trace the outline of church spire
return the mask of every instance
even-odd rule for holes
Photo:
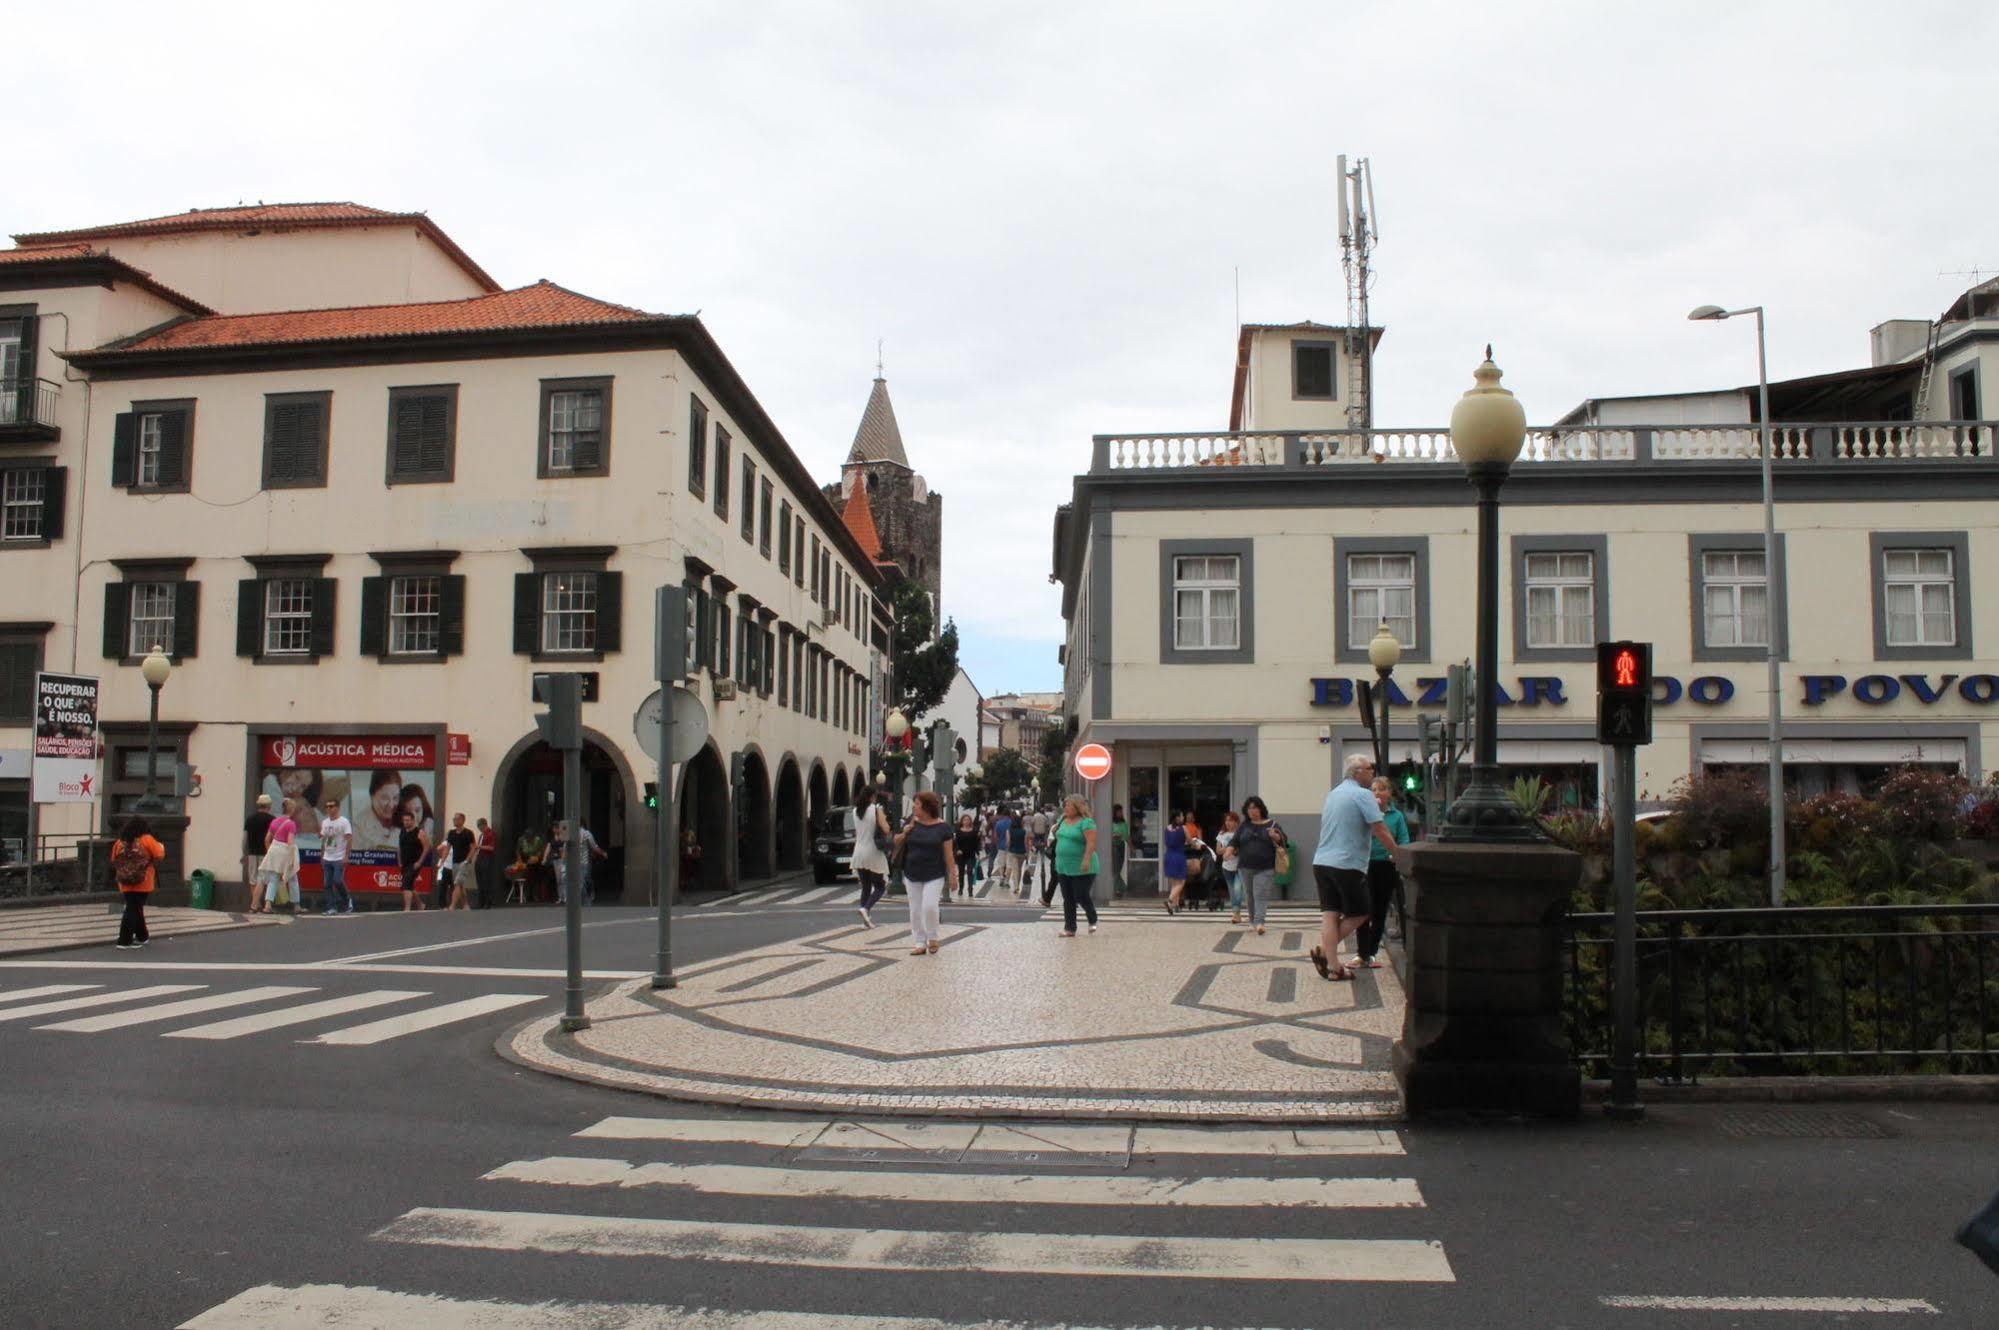
[[[875,462],[887,462],[905,468],[910,466],[903,444],[884,378],[878,376],[874,381],[865,411],[846,461],[847,465]]]

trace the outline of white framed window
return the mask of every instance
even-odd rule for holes
[[[1348,645],[1363,649],[1384,622],[1404,650],[1416,649],[1416,556],[1412,553],[1356,553],[1348,555],[1347,582]]]
[[[1236,650],[1240,645],[1240,560],[1234,555],[1175,556],[1173,565],[1174,647],[1178,650]]]
[[[313,609],[313,578],[274,578],[265,582],[265,607],[263,629],[263,654],[268,656],[309,654],[311,650]]]
[[[164,428],[163,416],[159,413],[149,412],[138,415],[137,423],[137,454],[135,468],[135,483],[140,486],[154,486],[160,483]]]
[[[549,392],[549,419],[547,469],[552,472],[572,471],[579,468],[596,469],[601,452],[603,394],[599,389],[558,391]]]
[[[594,571],[560,571],[543,574],[542,649],[546,652],[588,652],[596,649],[598,593],[598,574]]]
[[[1527,553],[1523,564],[1526,595],[1526,645],[1531,648],[1579,647],[1592,645],[1596,639],[1594,616],[1594,557],[1589,551],[1552,551]]]
[[[175,638],[174,623],[175,587],[173,583],[141,582],[131,585],[127,653],[131,657],[144,657],[157,645],[172,655]]]
[[[1956,631],[1954,551],[1950,549],[1884,549],[1883,554],[1883,590],[1887,645],[1894,647],[1955,646]]]
[[[1713,550],[1702,553],[1703,617],[1704,644],[1709,647],[1769,646],[1770,639],[1769,581],[1764,553],[1759,550],[1720,551]]]
[[[43,523],[46,494],[46,470],[38,467],[24,467],[0,472],[0,540],[38,540],[43,538]]]
[[[442,579],[436,575],[399,575],[390,579],[388,602],[388,647],[390,655],[435,655],[440,649]]]

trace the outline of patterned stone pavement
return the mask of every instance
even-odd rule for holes
[[[0,911],[0,955],[18,955],[112,944],[117,940],[121,911],[120,906],[91,902],[18,907]],[[289,921],[282,916],[237,914],[180,907],[161,907],[146,910],[149,933],[154,939],[233,928],[267,926]]]
[[[1403,1018],[1402,992],[1390,967],[1365,972],[1353,983],[1321,981],[1307,959],[1317,916],[1275,920],[1264,937],[1212,915],[1140,916],[1119,914],[1097,934],[1062,940],[1048,924],[947,922],[937,955],[911,957],[906,926],[843,927],[690,968],[676,989],[654,993],[645,980],[624,983],[590,1004],[591,1028],[569,1035],[549,1016],[502,1037],[502,1054],[553,1074],[674,1098],[815,1111],[1217,1121],[1342,1121],[1397,1118],[1401,1106],[1388,1061]]]

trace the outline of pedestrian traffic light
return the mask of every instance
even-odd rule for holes
[[[534,714],[534,720],[541,737],[548,747],[559,751],[582,749],[582,732],[580,712],[583,691],[581,677],[574,673],[553,673],[535,677],[534,700],[546,703],[548,710]]]
[[[649,781],[644,783],[643,790],[643,802],[645,807],[649,809],[657,809],[659,805],[659,786],[657,782]]]
[[[1420,793],[1423,787],[1424,781],[1421,769],[1413,764],[1404,762],[1401,778],[1401,787],[1406,793],[1415,794]]]
[[[1652,694],[1651,643],[1622,641],[1597,644],[1598,721],[1597,742],[1614,746],[1636,746],[1650,744],[1652,736],[1651,698]]]

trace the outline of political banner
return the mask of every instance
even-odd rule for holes
[[[99,795],[99,749],[97,731],[99,680],[94,677],[38,672],[35,683],[35,722],[32,743],[32,801],[36,803],[97,802]]]

